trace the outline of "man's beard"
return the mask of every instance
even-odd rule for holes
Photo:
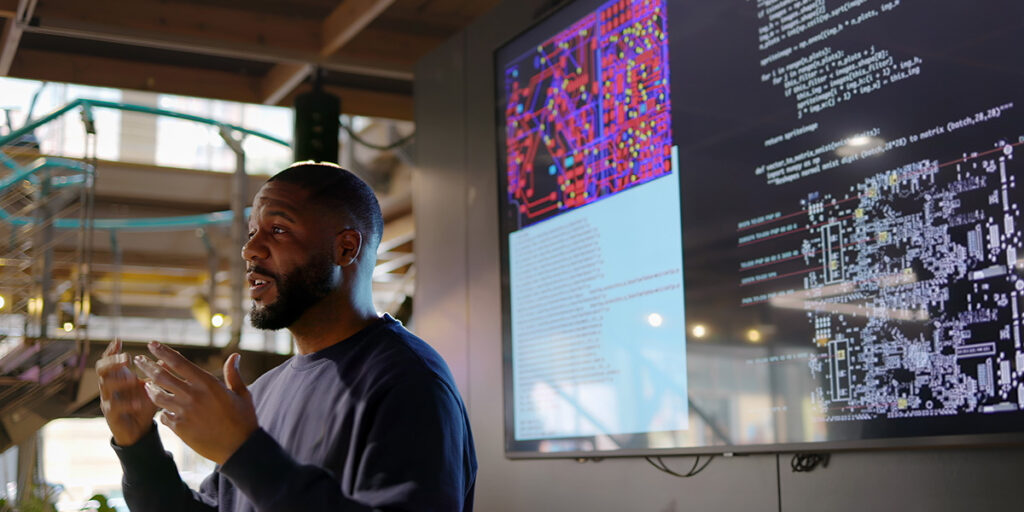
[[[286,275],[278,276],[257,268],[256,271],[273,278],[277,294],[276,300],[262,307],[253,302],[250,313],[251,324],[257,329],[276,330],[289,327],[296,321],[311,307],[328,295],[332,291],[333,264],[327,253],[320,253],[311,257],[307,264],[299,267]]]

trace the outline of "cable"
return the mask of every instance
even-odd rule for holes
[[[822,468],[827,468],[829,462],[830,456],[829,454],[807,453],[802,454],[794,454],[794,455],[791,461],[791,467],[793,472],[809,472],[815,469],[820,464]]]
[[[685,473],[679,473],[669,468],[660,456],[653,459],[650,457],[645,457],[645,460],[651,465],[660,471],[679,478],[687,478],[695,476],[704,470],[717,455],[710,455],[701,466],[701,456],[696,457],[693,465],[689,471]],[[655,463],[654,459],[655,459],[659,462]]]
[[[339,117],[339,124],[350,136],[354,141],[368,148],[383,151],[388,151],[405,145],[414,139],[416,134],[415,131],[393,143],[385,146],[371,143],[364,140],[349,126],[342,122]]]
[[[776,452],[776,476],[777,494],[777,498],[778,512],[783,512],[782,498],[781,475],[781,454]]]

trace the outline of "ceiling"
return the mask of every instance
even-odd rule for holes
[[[92,0],[0,0],[0,76],[142,90],[253,103],[291,105],[294,95],[311,86],[311,76],[319,67],[328,90],[341,97],[343,113],[401,119],[413,119],[412,79],[415,62],[496,4],[497,0]]]
[[[413,119],[413,71],[416,61],[495,5],[496,0],[69,0],[0,0],[0,76],[286,106],[291,105],[295,95],[309,89],[317,69],[327,90],[341,97],[342,113],[403,120]],[[195,294],[204,292],[211,273],[202,241],[191,232],[122,233],[116,241],[123,267],[114,266],[113,237],[97,234],[95,289],[98,302],[112,302],[115,288],[125,308],[154,306],[187,314]],[[153,217],[205,213],[229,208],[230,176],[119,162],[98,162],[96,217]],[[388,164],[385,175],[400,175],[385,189],[375,185],[385,213],[385,238],[374,279],[376,294],[385,308],[391,297],[401,298],[409,287],[412,250],[411,193],[401,163]],[[226,229],[211,229],[209,235],[219,257],[217,283],[226,286],[226,261],[238,255]],[[385,144],[394,139],[387,133],[364,133],[363,138]],[[364,166],[354,160],[348,165],[365,177],[373,168],[366,156]],[[227,286],[220,287],[217,300],[225,310],[228,303]],[[249,196],[265,178],[252,177]],[[375,123],[369,131],[384,129],[388,123]],[[40,155],[12,156],[26,162]]]

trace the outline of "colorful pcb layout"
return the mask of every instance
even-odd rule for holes
[[[517,210],[518,224],[512,229],[519,229],[671,173],[671,140],[668,57],[664,0],[617,0],[604,4],[599,9],[509,64],[505,71],[506,110],[505,117],[509,205]]]

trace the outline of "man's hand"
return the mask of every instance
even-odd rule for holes
[[[101,402],[101,409],[111,431],[116,444],[120,446],[128,446],[135,443],[152,428],[152,420],[157,409],[148,397],[143,382],[130,370],[128,355],[121,352],[122,346],[120,339],[114,339],[108,346],[96,364]]]
[[[223,370],[227,386],[221,383],[212,375],[189,361],[176,351],[156,342],[151,342],[148,346],[149,350],[160,362],[155,362],[143,356],[135,356],[136,365],[152,380],[145,385],[146,392],[153,404],[162,409],[159,420],[169,427],[188,445],[199,454],[221,465],[239,448],[258,427],[258,423],[252,399],[238,371],[239,353],[232,354],[225,362]]]

